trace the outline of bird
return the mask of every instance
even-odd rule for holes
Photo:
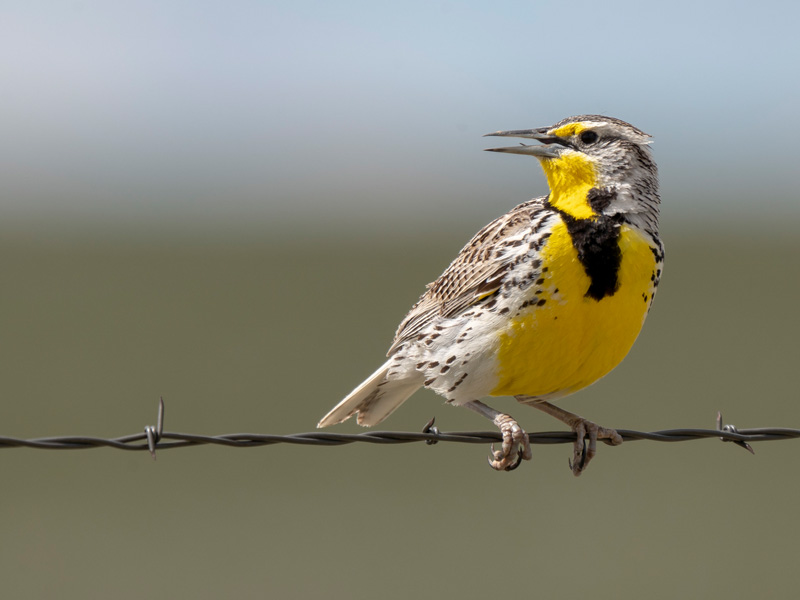
[[[595,455],[598,439],[611,446],[623,443],[618,431],[598,425],[551,403],[594,383],[618,365],[631,349],[651,308],[662,273],[664,247],[659,235],[659,195],[657,167],[652,155],[650,135],[620,119],[599,115],[570,116],[549,127],[493,132],[485,136],[521,138],[539,143],[486,149],[493,152],[531,156],[538,159],[546,177],[550,193],[524,202],[485,226],[463,248],[439,278],[430,284],[399,326],[385,362],[320,420],[318,428],[340,423],[355,415],[359,425],[372,426],[384,420],[421,387],[431,389],[452,405],[463,406],[487,418],[498,427],[503,440],[499,449],[491,448],[488,462],[497,471],[511,471],[533,456],[527,434],[514,418],[483,403],[485,397],[511,396],[560,420],[576,434],[570,465],[573,475],[580,475]]]

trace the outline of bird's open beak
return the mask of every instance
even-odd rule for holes
[[[560,156],[566,145],[564,140],[547,134],[548,128],[540,128],[538,129],[499,131],[487,134],[483,137],[495,136],[502,137],[514,137],[532,139],[542,142],[542,145],[531,145],[521,144],[518,146],[485,149],[486,151],[510,153],[528,155],[543,158],[555,158]]]

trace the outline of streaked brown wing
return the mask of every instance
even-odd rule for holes
[[[479,301],[494,293],[498,290],[519,252],[508,251],[520,244],[513,240],[518,240],[526,229],[532,236],[543,223],[542,212],[546,210],[544,203],[545,198],[537,198],[521,205],[490,223],[477,233],[462,250],[439,278],[428,285],[426,291],[412,308],[398,328],[394,342],[388,353],[389,356],[402,344],[418,335],[436,319],[454,317]]]

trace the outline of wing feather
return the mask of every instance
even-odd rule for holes
[[[541,197],[524,203],[485,226],[462,249],[454,260],[437,280],[429,284],[426,291],[412,308],[398,328],[394,342],[388,353],[389,356],[402,344],[419,335],[435,320],[441,318],[452,318],[465,311],[471,306],[498,291],[519,252],[510,250],[513,246],[522,244],[522,237],[536,232],[546,220],[544,213],[550,210],[545,203],[546,197]]]

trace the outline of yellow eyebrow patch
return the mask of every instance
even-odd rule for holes
[[[557,136],[563,138],[568,138],[579,134],[588,128],[583,123],[570,123],[556,129],[550,130],[547,134]]]

